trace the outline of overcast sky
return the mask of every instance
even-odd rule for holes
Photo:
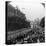
[[[42,5],[41,3],[40,5],[41,1],[39,0],[40,1],[34,0],[36,1],[24,0],[16,0],[16,1],[9,3],[14,7],[18,6],[19,9],[24,13],[25,13],[27,19],[33,20],[37,18],[42,18],[44,15],[44,10],[45,10],[43,6]]]

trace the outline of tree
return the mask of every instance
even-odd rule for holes
[[[45,26],[45,17],[44,17],[41,19],[40,26],[44,28]]]

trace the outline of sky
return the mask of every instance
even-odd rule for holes
[[[13,7],[17,8],[15,7],[17,6],[20,10],[20,11],[24,13],[28,21],[29,20],[33,20],[37,18],[41,19],[44,15],[44,13],[45,9],[41,3],[43,2],[39,0],[40,1],[36,0],[35,1],[25,0],[17,0],[10,3]]]

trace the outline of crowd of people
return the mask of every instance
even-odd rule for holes
[[[44,43],[45,41],[45,24],[44,26],[45,22],[43,24],[44,19],[46,18],[43,19],[43,17],[41,21],[43,23],[39,23],[42,24],[38,26],[31,29],[31,31],[26,34],[21,34],[23,35],[19,34],[21,35],[16,38],[14,38],[12,39],[7,41],[7,44],[24,44],[28,43],[26,44],[31,43]]]

